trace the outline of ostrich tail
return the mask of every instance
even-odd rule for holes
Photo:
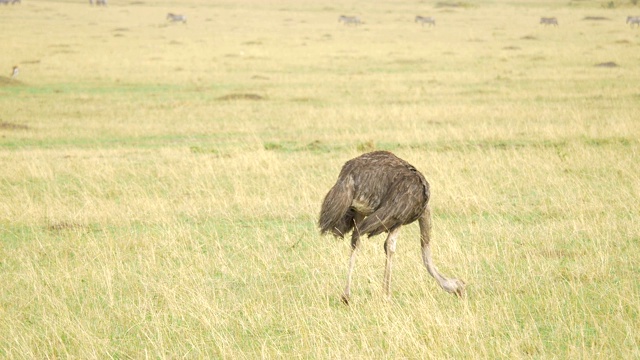
[[[334,236],[342,237],[353,228],[353,218],[355,213],[351,208],[354,195],[354,183],[352,177],[340,178],[327,194],[323,202],[320,215],[319,224],[321,235],[330,231]]]

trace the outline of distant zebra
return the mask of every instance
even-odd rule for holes
[[[168,13],[166,18],[172,22],[179,22],[186,23],[187,21],[187,17],[183,15],[178,14]]]
[[[21,3],[21,0],[0,0],[0,4],[8,5],[10,2],[12,5],[17,3]]]
[[[353,16],[349,16],[341,15],[339,18],[338,22],[343,22],[345,26],[346,25],[353,25],[357,26],[363,23],[362,22],[359,18],[360,17]]]
[[[429,24],[429,26],[435,26],[436,24],[435,18],[431,17],[416,16],[414,22],[417,23],[421,23],[422,26],[424,26],[424,24]]]
[[[103,6],[107,6],[107,0],[96,0],[95,3],[98,6],[102,5]],[[94,5],[94,0],[89,0],[90,5]]]
[[[551,25],[558,26],[558,22],[556,18],[554,17],[546,18],[548,17],[541,17],[540,22],[540,24],[544,24],[546,26]]]
[[[627,25],[628,23],[632,28],[635,23],[636,27],[640,27],[640,17],[638,16],[628,16],[626,21]]]

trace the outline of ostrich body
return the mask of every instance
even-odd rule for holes
[[[464,282],[457,279],[450,279],[439,273],[432,261],[430,248],[431,216],[428,203],[430,196],[429,185],[424,176],[409,163],[386,151],[376,151],[361,155],[345,163],[335,184],[326,195],[322,205],[319,222],[321,234],[330,233],[341,238],[351,231],[351,250],[346,286],[341,300],[348,304],[350,297],[351,279],[361,235],[374,236],[384,232],[389,233],[384,244],[386,259],[383,287],[386,296],[390,298],[391,266],[400,227],[418,220],[420,228],[422,253],[423,262],[428,271],[445,291],[461,297],[464,293]]]

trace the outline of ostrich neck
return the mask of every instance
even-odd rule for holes
[[[431,249],[427,246],[423,251],[423,260],[426,267],[430,275],[436,279],[442,287],[449,279],[439,273],[431,257]]]

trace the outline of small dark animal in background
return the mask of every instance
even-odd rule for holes
[[[406,225],[418,220],[420,226],[422,254],[423,262],[428,271],[445,291],[461,297],[464,293],[464,282],[457,279],[449,279],[438,272],[432,260],[430,247],[431,231],[431,212],[428,204],[430,196],[429,184],[421,173],[407,162],[387,151],[376,151],[361,155],[345,163],[335,184],[325,196],[321,209],[319,224],[321,234],[329,233],[341,238],[351,231],[351,252],[346,285],[342,298],[343,302],[349,303],[352,274],[361,235],[374,236],[384,232],[388,233],[384,246],[386,257],[386,262],[383,285],[385,296],[390,297],[391,270],[392,258],[396,249],[396,243],[401,225]]]
[[[640,16],[628,16],[626,20],[626,24],[629,24],[631,28],[632,27],[635,25],[637,26],[635,27],[640,27]]]
[[[557,18],[553,17],[541,17],[540,22],[540,24],[542,24],[546,26],[551,25],[558,26],[558,22]]]
[[[15,66],[14,66],[12,70],[11,79],[14,79],[19,73],[19,69],[17,65]]]
[[[361,24],[362,24],[362,22],[359,17],[355,16],[349,16],[341,15],[338,20],[338,22],[342,22],[345,25],[353,25],[357,26]]]
[[[183,15],[171,13],[168,13],[166,19],[171,21],[172,22],[179,22],[186,23],[187,21],[187,17]]]
[[[419,23],[423,26],[426,24],[429,24],[429,26],[435,26],[436,24],[436,22],[434,18],[432,17],[427,17],[419,16],[420,15],[416,16],[414,22]]]

